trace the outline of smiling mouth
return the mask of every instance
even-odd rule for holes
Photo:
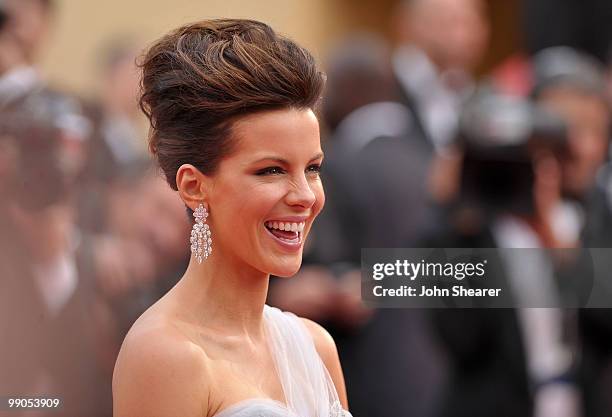
[[[302,243],[302,238],[305,222],[298,223],[284,222],[269,221],[265,223],[265,226],[271,234],[282,242],[295,245]]]

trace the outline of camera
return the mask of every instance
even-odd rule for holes
[[[533,166],[534,156],[541,150],[545,150],[553,155],[560,157],[567,149],[567,128],[562,120],[532,102],[522,98],[502,95],[490,90],[485,90],[476,93],[466,104],[461,116],[457,141],[464,155],[461,177],[460,201],[464,204],[477,207],[489,213],[505,210],[526,214],[533,210],[533,193],[534,175]]]

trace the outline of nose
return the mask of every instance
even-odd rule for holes
[[[314,204],[316,200],[316,196],[308,179],[303,174],[293,180],[289,191],[286,196],[286,203],[292,206],[300,206],[306,208],[311,208]]]

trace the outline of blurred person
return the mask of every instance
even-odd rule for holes
[[[56,162],[56,144],[47,137],[47,132],[39,127],[25,137],[21,132],[30,121],[26,119],[19,123],[9,123],[18,113],[10,112],[2,108],[0,127],[2,175],[0,180],[1,188],[2,233],[1,238],[2,248],[2,287],[2,327],[5,338],[0,356],[2,370],[1,391],[7,394],[13,390],[27,393],[36,388],[43,376],[44,353],[40,347],[44,338],[42,330],[41,317],[46,316],[45,307],[35,280],[34,271],[26,255],[29,243],[22,228],[17,226],[15,210],[19,213],[19,206],[15,207],[18,200],[25,200],[21,205],[28,207],[42,205],[54,201],[53,195],[64,188]],[[57,180],[45,185],[54,191],[50,194],[41,192],[44,188],[35,193],[35,201],[25,205],[28,200],[24,188],[18,194],[17,170],[23,167],[22,160],[33,159],[32,149],[26,145],[27,141],[45,144],[42,161],[38,161],[37,170],[47,173],[46,178]],[[24,305],[28,305],[18,321],[11,322],[16,312],[22,311]],[[22,325],[27,327],[28,331],[19,331]]]
[[[462,115],[459,142],[463,153],[460,174],[460,190],[449,220],[448,231],[434,239],[422,243],[423,247],[464,248],[544,248],[567,247],[568,242],[554,227],[555,212],[561,203],[561,177],[560,160],[566,148],[566,127],[560,118],[519,98],[481,92],[469,102]],[[448,356],[450,368],[449,377],[439,412],[439,416],[580,416],[580,396],[573,371],[575,364],[576,346],[565,337],[571,322],[566,311],[556,308],[485,309],[481,308],[460,309],[448,308],[434,311],[433,315],[442,347]],[[517,305],[524,305],[535,292],[549,299],[559,299],[561,292],[553,260],[539,252],[519,253],[507,251],[499,254],[499,259],[487,259],[491,265],[498,265],[503,274],[490,278],[509,289]],[[525,286],[524,276],[529,277],[529,286]]]
[[[37,395],[61,398],[63,412],[75,415],[104,415],[96,352],[95,318],[92,309],[95,294],[89,274],[90,270],[87,241],[82,239],[75,227],[71,197],[71,190],[76,178],[65,141],[66,133],[57,122],[57,115],[51,111],[56,103],[51,95],[35,94],[0,110],[2,178],[2,251],[2,287],[1,295],[3,340],[0,357],[0,391],[5,395]]]
[[[168,188],[164,180],[159,175],[150,175],[144,185],[145,193],[150,196],[148,205],[144,214],[146,218],[159,217],[159,221],[154,222],[147,234],[152,245],[154,255],[157,260],[157,269],[156,290],[159,297],[167,292],[170,288],[174,286],[186,268],[190,257],[188,248],[184,247],[182,243],[188,239],[190,230],[189,223],[185,216],[185,208],[172,190]]]
[[[568,123],[570,130],[569,154],[563,162],[563,174],[564,194],[581,200],[592,190],[596,183],[596,176],[607,157],[610,137],[610,111],[605,92],[605,85],[603,67],[593,59],[567,47],[558,47],[544,50],[534,56],[534,74],[535,82],[533,94],[538,103],[562,116]]]
[[[69,413],[96,415],[110,415],[110,388],[105,390],[102,362],[108,335],[99,301],[94,259],[98,254],[91,239],[77,224],[77,205],[84,200],[75,187],[87,167],[86,152],[91,125],[83,113],[78,99],[47,87],[36,66],[48,37],[55,2],[44,0],[8,0],[4,4],[7,18],[0,31],[0,105],[21,117],[33,119],[35,125],[47,126],[44,135],[32,134],[40,139],[35,146],[22,149],[27,165],[39,161],[51,161],[58,166],[51,173],[61,173],[61,178],[41,176],[41,182],[46,188],[42,194],[56,193],[61,202],[34,214],[27,210],[25,215],[19,215],[21,227],[31,231],[29,238],[39,240],[38,249],[53,248],[49,255],[31,262],[36,276],[48,275],[37,283],[50,312],[42,308],[37,325],[44,328],[44,341],[47,345],[41,370],[42,380],[37,381],[37,391],[54,390],[65,399],[64,410]],[[60,191],[52,185],[67,183],[66,190]],[[30,133],[17,134],[25,146],[29,143],[21,137],[27,137]],[[54,147],[54,151],[45,156],[47,145]],[[23,272],[26,282],[28,273]]]
[[[323,113],[328,126],[334,128],[325,143],[326,161],[322,174],[329,192],[326,209],[320,217],[320,223],[314,227],[313,242],[308,253],[310,259],[326,264],[334,263],[350,265],[359,263],[361,247],[367,244],[398,244],[407,238],[413,238],[417,235],[426,210],[423,183],[426,167],[422,157],[428,150],[418,142],[411,143],[411,138],[418,133],[408,108],[401,103],[394,88],[392,72],[389,64],[390,50],[384,41],[372,35],[361,34],[347,39],[336,47],[330,55],[328,66],[328,80]],[[383,170],[367,170],[370,180],[374,183],[370,187],[378,193],[378,199],[369,199],[368,193],[363,193],[363,182],[356,179],[359,174],[355,172],[354,167],[370,160],[375,163],[387,153],[403,161]],[[383,219],[397,219],[394,230],[383,231]],[[414,217],[404,218],[403,213],[406,206],[413,206]],[[396,182],[402,182],[402,193],[391,178],[396,178]],[[379,216],[381,210],[388,211],[386,216]],[[423,199],[413,197],[422,194]],[[355,210],[357,205],[363,210]]]
[[[140,104],[152,123],[150,146],[168,181],[196,219],[190,238],[192,254],[187,270],[179,282],[135,322],[122,345],[113,376],[114,413],[118,416],[167,415],[198,416],[204,414],[222,416],[254,415],[349,416],[342,372],[333,340],[319,325],[265,305],[270,274],[289,277],[300,268],[303,243],[325,200],[319,173],[322,158],[318,122],[313,112],[325,81],[309,52],[276,33],[266,24],[251,20],[223,19],[203,21],[176,29],[155,42],[143,60],[143,92]]]
[[[89,120],[83,114],[81,105],[76,98],[47,86],[37,67],[41,51],[49,37],[55,4],[54,0],[5,0],[1,6],[5,14],[5,22],[0,28],[0,42],[3,46],[0,50],[0,105],[9,106],[13,102],[25,101],[36,107],[35,111],[48,114],[59,129],[65,154],[64,163],[71,164],[70,175],[79,175],[84,163],[83,149],[90,132]]]
[[[40,51],[48,37],[54,5],[54,0],[4,0],[0,6],[5,19],[0,27],[0,95],[0,105],[9,106],[14,102],[24,101],[34,103],[38,112],[47,112],[62,133],[62,143],[69,154],[67,163],[73,164],[71,175],[77,175],[83,164],[82,148],[83,144],[89,135],[89,122],[84,116],[79,102],[73,97],[48,87],[42,77],[37,67]]]
[[[83,113],[79,99],[49,87],[46,83],[37,67],[40,54],[49,36],[55,2],[51,0],[5,0],[0,7],[5,15],[5,20],[0,29],[0,106],[10,106],[17,102],[29,102],[33,111],[47,114],[59,130],[63,152],[63,163],[69,165],[70,176],[76,176],[81,174],[85,161],[84,153],[90,133],[90,123]]]
[[[0,4],[0,11],[2,14],[2,23],[0,26],[0,104],[4,105],[14,100],[39,87],[41,83],[39,74],[28,64],[25,52],[15,33],[16,31],[16,25],[14,13],[14,4],[4,2]]]
[[[144,133],[139,125],[140,119],[137,100],[138,84],[138,72],[135,61],[138,49],[134,41],[124,38],[110,41],[101,49],[99,60],[99,97],[97,101],[84,103],[85,111],[92,122],[92,135],[86,146],[87,169],[80,174],[77,193],[78,224],[82,232],[88,234],[93,246],[95,273],[100,299],[99,309],[107,324],[107,341],[103,353],[109,381],[121,341],[133,321],[158,298],[157,294],[149,294],[149,288],[155,284],[157,275],[165,274],[159,269],[167,260],[162,256],[156,256],[153,246],[154,242],[146,231],[164,221],[151,222],[152,215],[144,208],[152,203],[152,194],[145,191],[145,185],[152,175],[150,164],[144,153]],[[142,196],[136,204],[131,197],[135,192]],[[163,213],[156,212],[162,219],[167,219]]]
[[[121,171],[113,173],[117,177],[109,184],[102,209],[104,216],[104,232],[92,234],[94,242],[98,246],[96,252],[96,273],[102,296],[109,302],[119,321],[116,337],[119,343],[135,319],[156,300],[152,299],[143,299],[137,296],[143,287],[148,287],[154,282],[158,260],[162,261],[153,251],[150,231],[157,223],[151,221],[152,216],[162,215],[165,213],[152,213],[147,207],[151,202],[151,195],[145,191],[145,184],[152,175],[149,160],[141,160],[122,167]],[[133,194],[140,195],[138,202],[133,199]]]
[[[367,104],[389,100],[394,95],[393,74],[390,64],[391,52],[385,40],[372,34],[366,33],[358,33],[349,36],[332,48],[326,63],[326,68],[329,68],[326,84],[327,93],[322,104],[323,117],[327,127],[332,132],[336,130],[340,122],[353,111]]]
[[[96,260],[96,273],[101,291],[115,323],[115,341],[120,343],[134,321],[152,304],[176,284],[188,263],[189,253],[183,242],[188,239],[189,231],[184,208],[177,200],[174,192],[168,188],[161,178],[154,173],[148,159],[124,167],[110,185],[105,208],[106,218],[106,228],[104,233],[95,235],[94,240],[98,246]],[[139,195],[139,199],[135,203],[133,194]],[[118,344],[112,349],[118,354]]]
[[[486,3],[480,0],[406,0],[398,2],[392,23],[397,43],[392,55],[392,66],[401,102],[410,109],[413,124],[416,128],[412,136],[413,140],[422,142],[429,150],[429,155],[423,156],[431,164],[427,179],[428,192],[432,201],[430,225],[441,224],[447,215],[444,211],[445,204],[456,190],[456,186],[453,182],[459,165],[459,155],[452,143],[458,127],[458,120],[462,104],[474,90],[474,72],[483,57],[489,42],[490,31],[489,22],[486,16]]]
[[[123,339],[131,326],[138,317],[177,282],[188,263],[189,253],[184,243],[189,238],[188,224],[184,214],[184,207],[176,201],[176,196],[153,171],[149,160],[139,160],[120,167],[113,175],[112,181],[108,183],[104,198],[97,201],[104,205],[99,209],[104,215],[102,232],[86,233],[91,249],[92,274],[95,285],[96,300],[95,305],[98,361],[100,369],[100,379],[104,386],[105,407],[112,406],[112,373]],[[134,195],[139,195],[138,201],[134,201]]]
[[[5,14],[5,21],[0,30],[0,105],[7,106],[14,102],[24,101],[38,101],[39,111],[52,113],[53,122],[59,129],[65,154],[64,163],[71,164],[71,175],[79,175],[84,165],[84,148],[90,133],[90,123],[83,113],[79,100],[72,96],[48,86],[38,67],[39,60],[50,34],[55,4],[55,0],[4,0],[1,7]]]
[[[360,292],[351,296],[347,289],[360,289],[350,281],[358,282],[360,278],[351,274],[334,278],[335,272],[324,266],[332,262],[349,264],[359,257],[359,243],[368,232],[354,230],[350,204],[342,194],[342,187],[335,184],[339,174],[347,181],[345,170],[349,165],[344,163],[345,153],[353,144],[357,147],[361,146],[357,137],[352,143],[348,137],[341,141],[336,133],[341,125],[350,125],[345,130],[362,130],[361,139],[374,139],[368,135],[384,134],[386,129],[392,136],[409,126],[409,113],[398,104],[391,103],[394,94],[391,69],[389,65],[390,51],[384,40],[373,35],[361,33],[350,37],[336,45],[329,57],[327,68],[326,93],[322,105],[323,120],[332,133],[325,142],[326,162],[322,172],[328,191],[327,208],[321,215],[317,224],[313,226],[312,240],[305,253],[305,266],[298,275],[299,279],[275,281],[270,294],[272,304],[282,306],[314,320],[322,320],[335,325],[353,327],[348,324],[360,317],[364,318],[370,315],[361,307]],[[400,115],[390,127],[385,123],[398,115],[396,111],[392,118],[380,119],[381,114],[389,108],[399,110]],[[351,268],[341,268],[337,271],[341,276]],[[346,123],[347,117],[354,122]],[[346,306],[349,310],[343,311],[342,306]],[[311,270],[308,264],[314,264]]]
[[[80,208],[80,225],[91,233],[104,233],[106,226],[105,202],[110,191],[110,185],[126,167],[132,164],[139,164],[141,160],[146,158],[145,131],[142,125],[142,118],[138,109],[137,96],[139,85],[138,71],[136,65],[136,58],[139,51],[135,41],[123,38],[109,41],[101,50],[98,66],[100,69],[97,101],[86,104],[86,111],[93,123],[92,139],[87,146],[88,169],[82,179],[84,198]]]
[[[395,89],[388,45],[376,37],[361,34],[346,39],[335,47],[328,60],[328,87],[324,101],[324,116],[330,118],[328,125],[336,128],[324,144],[326,157],[322,172],[327,197],[326,206],[312,230],[312,244],[305,256],[305,266],[292,281],[278,282],[271,289],[270,302],[327,323],[337,342],[347,381],[347,391],[351,400],[351,409],[359,416],[431,415],[440,379],[441,365],[429,336],[429,328],[422,311],[383,310],[373,311],[362,305],[360,264],[362,247],[388,247],[401,246],[407,241],[415,242],[428,220],[428,200],[425,186],[429,149],[420,141],[413,138],[419,133],[409,108],[402,104]]]
[[[569,126],[569,143],[568,150],[561,163],[564,216],[564,230],[585,247],[612,247],[612,194],[610,190],[612,179],[609,168],[610,112],[609,102],[605,93],[605,83],[603,69],[595,59],[567,47],[556,47],[542,50],[534,58],[535,80],[534,96],[537,101],[563,118]],[[612,363],[612,347],[608,341],[612,338],[612,313],[605,309],[582,309],[579,313],[579,333],[582,351],[579,376],[584,398],[584,416],[610,416],[612,408],[607,394],[612,387],[610,367]]]
[[[589,246],[609,246],[609,206],[606,188],[610,176],[608,167],[610,126],[609,102],[605,94],[605,82],[603,68],[595,59],[583,53],[566,46],[543,49],[519,71],[524,82],[520,90],[527,88],[527,94],[518,93],[517,96],[526,96],[530,94],[538,103],[556,113],[568,123],[570,130],[570,136],[567,151],[561,160],[563,178],[562,185],[563,203],[559,210],[559,221],[557,225],[567,236],[568,241]],[[512,90],[511,82],[501,78],[493,78],[497,88],[501,88],[505,91]]]
[[[52,16],[54,5],[54,0],[5,0],[1,6],[5,13],[5,21],[0,30],[0,87],[0,103],[9,101],[42,87],[44,82],[37,66],[40,54],[45,42],[48,38],[49,31],[52,23]]]
[[[99,87],[102,111],[101,130],[102,137],[111,154],[111,158],[115,164],[128,162],[146,156],[146,147],[143,138],[145,132],[143,128],[142,117],[138,107],[139,78],[136,60],[140,50],[135,41],[122,39],[111,41],[104,47],[100,65],[102,69],[100,78],[101,82]]]
[[[53,15],[55,7],[55,0],[4,0],[9,16],[8,27],[23,53],[25,63],[35,67],[38,63],[44,47],[49,38],[53,22]]]
[[[95,290],[95,306],[98,362],[106,409],[112,408],[112,373],[123,338],[133,323],[159,296],[156,290],[157,281],[167,275],[167,255],[155,253],[152,243],[152,234],[146,231],[158,228],[157,223],[165,224],[167,213],[156,209],[147,209],[153,200],[145,185],[152,175],[150,162],[142,160],[121,167],[114,174],[113,181],[106,185],[105,195],[95,201],[101,205],[99,212],[105,214],[98,219],[103,225],[99,232],[84,230],[83,234],[90,243],[91,253],[92,279]],[[139,195],[138,201],[134,201],[134,195]],[[164,219],[157,221],[150,221],[155,218]],[[108,409],[107,414],[113,414]]]
[[[485,15],[485,3],[480,0],[406,0],[399,3],[395,14],[394,25],[398,43],[392,58],[393,70],[403,97],[402,102],[409,107],[413,114],[414,122],[421,132],[420,138],[430,145],[431,149],[442,150],[454,139],[460,107],[473,88],[473,71],[480,61],[488,45],[489,33],[489,25]]]
[[[100,71],[99,98],[97,102],[84,103],[87,114],[92,121],[93,133],[86,147],[87,168],[79,178],[77,206],[79,227],[91,240],[98,300],[97,312],[104,323],[101,335],[100,352],[109,388],[115,361],[122,341],[133,322],[140,315],[176,283],[188,262],[188,252],[181,243],[188,234],[184,211],[171,190],[161,184],[162,180],[155,175],[149,160],[144,153],[145,143],[137,97],[139,82],[136,58],[139,51],[135,41],[128,38],[110,40],[102,49],[98,64]],[[140,196],[136,203],[133,199],[134,193]]]
[[[0,75],[2,75],[25,59],[21,50],[12,33],[7,28],[10,24],[12,19],[9,10],[3,1],[0,5],[0,43],[2,47],[0,57]]]

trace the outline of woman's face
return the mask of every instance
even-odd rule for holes
[[[303,246],[314,219],[323,207],[325,198],[319,172],[323,157],[321,149],[318,122],[312,110],[276,110],[246,116],[235,123],[233,131],[236,146],[232,153],[222,160],[217,171],[211,179],[206,198],[210,213],[208,220],[213,236],[213,256],[224,256],[223,262],[233,262],[278,276],[290,276],[296,273],[301,265]]]

